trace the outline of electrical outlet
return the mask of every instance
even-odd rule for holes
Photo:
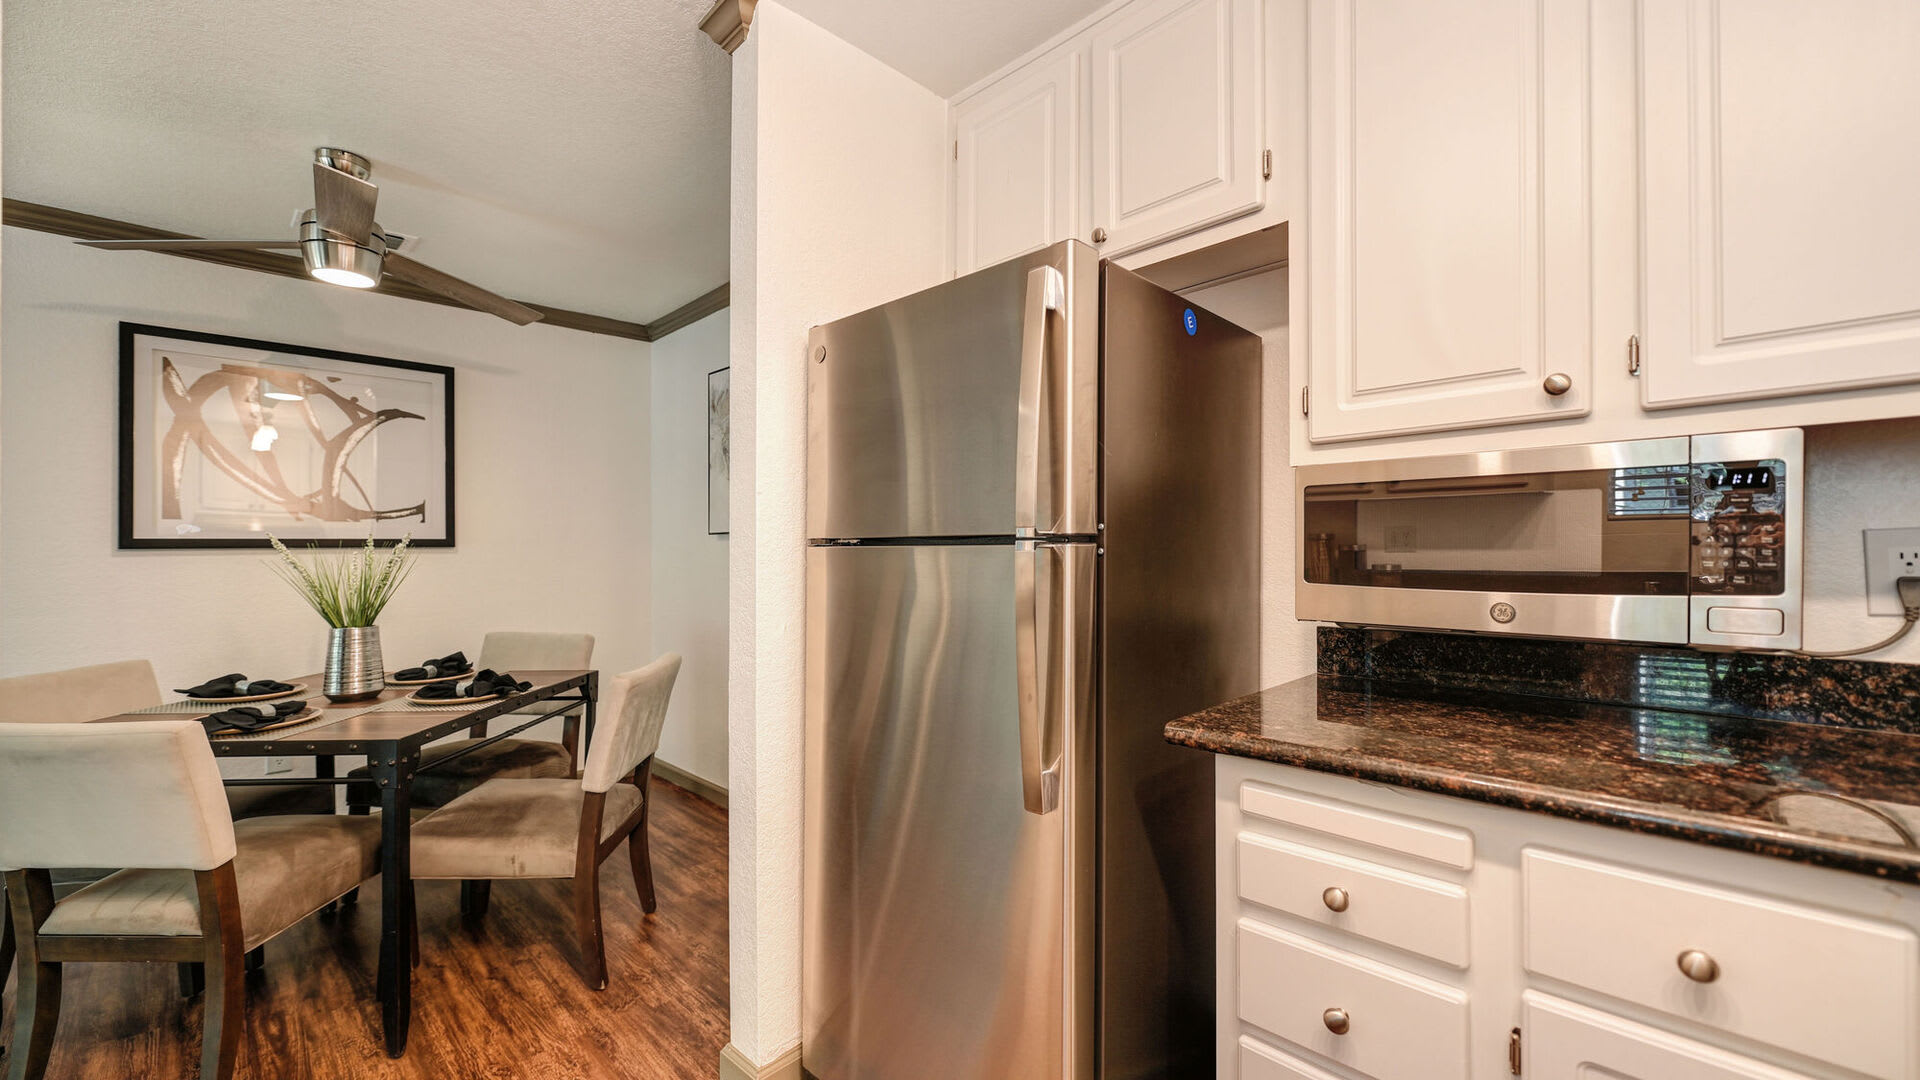
[[[292,759],[288,757],[268,757],[266,761],[265,772],[269,774],[287,773],[293,771]]]
[[[1416,541],[1416,526],[1412,525],[1387,526],[1385,538],[1385,550],[1389,552],[1413,552],[1417,550]]]
[[[1904,576],[1920,577],[1920,528],[1863,530],[1869,615],[1900,616],[1903,612],[1895,582]]]

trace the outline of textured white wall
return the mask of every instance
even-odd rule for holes
[[[93,251],[48,234],[6,228],[3,251],[10,272],[0,304],[0,362],[8,392],[0,413],[0,482],[6,512],[0,527],[0,676],[136,657],[151,658],[164,688],[229,670],[280,676],[318,670],[324,657],[325,627],[252,551],[116,551],[117,322],[127,320],[444,364],[456,367],[457,549],[422,549],[418,568],[381,620],[384,654],[393,667],[461,647],[473,656],[486,629],[585,630],[597,635],[596,666],[608,671],[636,667],[649,657],[648,345],[537,325],[521,329],[478,313],[223,268],[156,254]]]
[[[677,651],[683,658],[659,752],[660,759],[723,787],[727,786],[728,536],[707,534],[706,388],[708,372],[729,366],[729,313],[722,310],[651,345],[652,579],[652,647],[655,652]]]
[[[773,1],[761,0],[746,44],[734,54],[732,313],[733,472],[730,557],[730,987],[733,1049],[757,1065],[771,1062],[799,1042],[804,625],[805,344],[808,327],[938,282],[946,264],[946,106],[934,94]]]

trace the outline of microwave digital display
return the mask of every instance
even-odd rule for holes
[[[1709,486],[1717,490],[1733,491],[1772,492],[1775,486],[1775,475],[1772,467],[1762,466],[1711,472],[1708,477]]]

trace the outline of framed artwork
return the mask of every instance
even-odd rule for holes
[[[708,534],[723,535],[729,532],[728,494],[730,469],[730,367],[708,373],[707,387]]]
[[[269,532],[291,545],[353,546],[371,536],[394,540],[410,533],[416,546],[449,547],[454,545],[454,371],[451,367],[124,322],[120,324],[119,548],[265,548]]]

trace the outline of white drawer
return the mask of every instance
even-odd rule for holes
[[[1808,1080],[1803,1075],[1533,991],[1525,992],[1522,1026],[1525,1033],[1524,1075],[1533,1080],[1744,1080]],[[1243,1077],[1258,1076],[1243,1070]],[[1275,1076],[1291,1080],[1284,1072]]]
[[[1529,850],[1523,854],[1525,893],[1524,939],[1527,970],[1888,1080],[1915,1080],[1916,979],[1920,977],[1920,943],[1909,929],[1547,851]],[[1695,981],[1681,970],[1679,957],[1692,949],[1707,955],[1717,970],[1710,982]]]
[[[1238,887],[1241,898],[1317,923],[1339,929],[1464,969],[1469,963],[1468,898],[1466,889],[1369,862],[1251,833],[1241,833],[1237,839]]]
[[[1243,918],[1238,923],[1238,1001],[1240,1018],[1275,1035],[1380,1080],[1444,1080],[1468,1076],[1467,995],[1461,990]],[[1346,1033],[1336,1034],[1326,1022],[1329,1010],[1341,1010],[1348,1020]]]
[[[1339,800],[1301,794],[1250,781],[1241,785],[1241,810],[1248,815],[1329,834],[1463,870],[1472,868],[1474,847],[1472,835],[1465,830],[1382,811]]]
[[[1341,1080],[1333,1074],[1244,1034],[1239,1040],[1237,1080]]]

